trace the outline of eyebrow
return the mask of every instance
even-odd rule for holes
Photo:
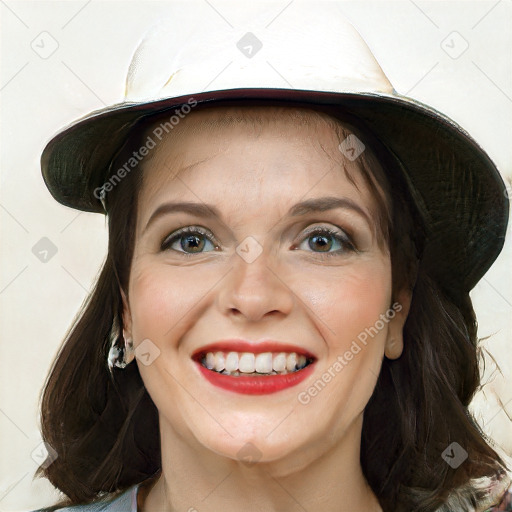
[[[285,217],[295,217],[313,213],[326,211],[338,208],[347,209],[354,211],[364,218],[369,226],[372,227],[372,222],[368,214],[356,203],[348,198],[332,197],[324,197],[309,199],[296,204],[290,208]],[[223,219],[220,211],[214,206],[206,203],[186,202],[169,202],[161,205],[155,210],[149,219],[144,230],[147,230],[151,224],[161,217],[172,213],[181,212],[190,214],[198,217]]]

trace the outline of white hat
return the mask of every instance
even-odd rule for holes
[[[234,30],[225,24],[211,30],[177,27],[175,19],[162,22],[150,30],[134,54],[127,77],[125,99],[121,102],[93,112],[69,126],[52,138],[43,151],[41,161],[43,177],[52,195],[62,204],[81,210],[102,213],[104,209],[97,191],[109,178],[111,162],[137,122],[152,114],[168,111],[170,116],[184,105],[194,105],[194,110],[210,105],[253,105],[258,104],[291,105],[320,109],[335,115],[357,119],[367,132],[377,137],[401,169],[426,224],[426,241],[423,256],[439,279],[468,292],[485,273],[502,249],[508,217],[508,199],[505,185],[495,165],[479,145],[456,123],[434,109],[396,92],[357,31],[345,20],[335,3],[290,4],[285,15],[265,28],[263,20],[251,20],[250,27]]]

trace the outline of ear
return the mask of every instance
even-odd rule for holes
[[[412,295],[412,291],[404,289],[398,294],[397,299],[392,305],[391,309],[396,314],[389,320],[387,338],[385,344],[385,356],[389,359],[395,359],[399,358],[403,350],[403,328],[409,312]]]
[[[125,339],[132,338],[132,320],[131,313],[128,300],[123,290],[121,288],[121,294],[123,306],[122,318],[123,324],[123,335]]]

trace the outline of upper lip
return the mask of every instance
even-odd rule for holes
[[[261,340],[256,342],[240,339],[226,339],[213,342],[203,346],[195,351],[191,357],[195,359],[209,352],[237,352],[241,353],[246,352],[257,354],[267,352],[271,352],[275,353],[280,352],[296,353],[305,356],[310,359],[317,359],[312,353],[302,347],[269,339]]]

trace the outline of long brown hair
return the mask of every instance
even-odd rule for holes
[[[404,351],[397,360],[384,359],[374,392],[365,409],[362,435],[361,462],[364,474],[385,512],[435,511],[444,503],[451,492],[475,478],[485,476],[500,477],[505,466],[467,409],[480,383],[477,353],[477,325],[469,293],[445,289],[421,259],[424,237],[424,222],[409,193],[408,186],[396,161],[378,139],[354,117],[350,121],[386,170],[384,174],[367,169],[363,176],[378,200],[385,223],[385,237],[391,254],[393,293],[409,287],[413,292],[409,315],[404,327]],[[86,503],[125,489],[158,473],[161,468],[161,459],[157,409],[145,389],[136,364],[130,364],[124,370],[114,369],[113,379],[107,367],[110,331],[115,317],[122,326],[122,303],[120,289],[127,295],[134,244],[138,194],[144,174],[138,170],[128,174],[107,196],[109,239],[108,253],[94,289],[82,307],[65,339],[48,377],[42,397],[41,414],[42,435],[59,456],[50,466],[37,470],[68,497],[58,505]],[[142,145],[144,132],[159,116],[148,116],[137,124],[112,163],[111,170],[121,166],[131,152]],[[440,455],[454,440],[466,450],[469,458],[456,469],[452,469]],[[375,182],[385,191],[389,205],[389,215],[385,214]],[[476,490],[469,498],[475,504],[481,497]],[[333,124],[339,128],[339,122],[331,117]]]

